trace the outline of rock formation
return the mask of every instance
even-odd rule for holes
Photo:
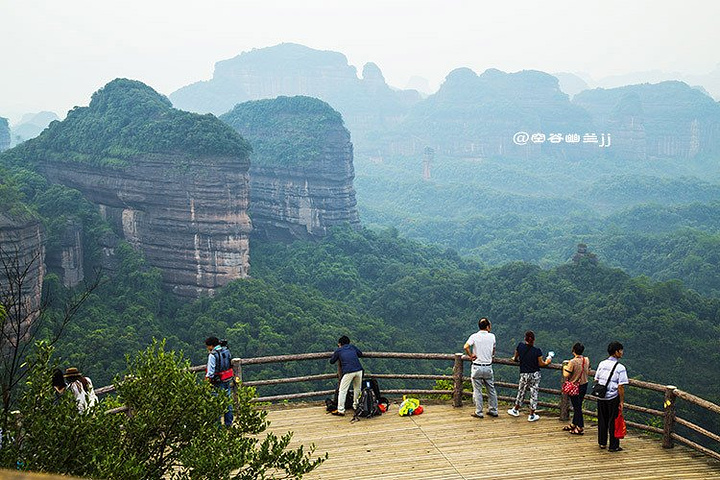
[[[8,121],[6,118],[0,117],[0,152],[6,150],[10,147],[11,143],[11,136]]]
[[[14,218],[7,214],[0,212],[0,300],[6,309],[9,318],[8,331],[4,332],[12,338],[20,336],[25,337],[31,324],[38,316],[40,312],[42,288],[45,272],[44,257],[45,259],[44,236],[42,226],[38,220],[31,218]]]
[[[301,45],[286,43],[277,46],[245,52],[234,58],[216,63],[212,80],[195,83],[182,88],[169,96],[177,108],[203,113],[210,112],[218,115],[227,112],[237,104],[245,101],[297,95],[316,97],[328,103],[340,112],[352,133],[355,142],[364,142],[371,133],[380,132],[398,123],[404,116],[411,105],[421,100],[420,94],[415,90],[398,91],[388,86],[377,65],[370,63],[363,68],[362,78],[358,78],[356,69],[349,65],[345,56],[337,52],[315,50]]]
[[[231,129],[215,118],[174,110],[167,99],[140,82],[118,78],[93,95],[90,107],[75,107],[63,122],[55,122],[38,137],[8,152],[29,162],[52,182],[78,189],[91,201],[95,203],[119,236],[143,251],[149,264],[161,270],[165,283],[179,295],[194,296],[213,293],[215,289],[234,279],[247,277],[249,267],[249,236],[251,225],[247,212],[249,197],[249,145]],[[71,248],[61,261],[71,265],[75,254]]]
[[[49,271],[54,272],[59,272],[63,283],[67,287],[74,287],[81,283],[84,279],[85,273],[84,267],[83,236],[83,227],[82,223],[74,219],[68,219],[64,228],[60,235],[60,244],[57,250],[48,249],[46,264]]]
[[[352,145],[349,132],[343,125],[341,116],[326,103],[310,97],[297,96],[247,102],[239,105],[220,118],[239,132],[253,147],[250,175],[251,183],[251,214],[255,233],[265,238],[286,240],[321,237],[327,233],[328,227],[345,223],[358,226],[359,222],[353,185],[354,174]]]
[[[582,107],[592,114],[597,125],[611,133],[613,140],[613,149],[607,149],[607,153],[630,159],[657,158],[691,159],[699,155],[716,154],[720,152],[720,105],[704,93],[681,82],[670,81],[657,84],[634,85],[606,90],[601,88],[583,92],[575,96],[573,103]]]

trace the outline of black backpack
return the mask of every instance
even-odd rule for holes
[[[325,399],[326,407],[326,411],[329,412],[336,410],[338,405],[339,387],[336,387],[333,397]],[[345,405],[345,409],[349,410],[353,408],[353,402],[354,394],[352,389],[349,389],[346,396]]]
[[[211,353],[215,359],[215,372],[214,376],[210,380],[212,384],[217,384],[221,382],[220,378],[220,374],[227,371],[232,369],[232,356],[229,350],[226,346],[221,346],[220,350],[213,349]]]
[[[377,380],[372,378],[370,379],[363,379],[361,386],[361,392],[357,408],[354,415],[353,420],[357,420],[359,418],[370,418],[376,416],[381,415],[382,411],[379,406],[381,404],[385,404],[385,412],[389,406],[389,402],[386,398],[381,396]]]

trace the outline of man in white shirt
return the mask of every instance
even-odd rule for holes
[[[600,448],[606,448],[609,436],[609,452],[623,451],[614,435],[615,418],[623,411],[624,397],[624,385],[629,383],[626,367],[618,362],[623,355],[623,345],[617,341],[609,343],[607,351],[610,357],[599,364],[595,374],[595,382],[607,386],[607,391],[604,398],[598,398],[598,441]]]
[[[464,348],[466,354],[470,357],[472,364],[471,376],[473,388],[473,396],[475,404],[475,412],[471,415],[476,418],[483,418],[483,406],[482,385],[484,384],[487,391],[489,407],[488,414],[493,417],[498,417],[498,408],[497,394],[494,385],[494,376],[492,366],[493,358],[495,354],[495,335],[490,333],[491,325],[490,321],[484,317],[479,320],[478,325],[479,331],[471,335],[465,343]]]

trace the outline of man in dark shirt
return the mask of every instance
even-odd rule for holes
[[[536,414],[539,386],[541,377],[540,368],[550,364],[555,352],[549,352],[545,361],[542,357],[542,351],[538,348],[534,346],[535,336],[533,331],[528,330],[525,334],[525,342],[518,343],[512,360],[520,362],[520,377],[515,404],[507,413],[518,418],[520,408],[523,403],[526,390],[530,389],[530,413],[528,417],[528,422],[534,422],[539,420],[540,416]]]
[[[342,336],[338,341],[338,349],[331,355],[330,363],[333,364],[340,360],[341,371],[342,375],[339,388],[337,409],[331,412],[334,415],[341,416],[345,416],[345,401],[351,382],[353,386],[353,408],[357,409],[363,373],[363,370],[358,357],[364,356],[358,348],[351,344],[348,336]]]

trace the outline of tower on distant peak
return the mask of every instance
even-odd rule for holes
[[[575,264],[579,263],[584,259],[586,259],[593,264],[597,264],[598,260],[597,255],[590,251],[585,243],[579,243],[577,246],[577,251],[572,258],[572,260]]]

